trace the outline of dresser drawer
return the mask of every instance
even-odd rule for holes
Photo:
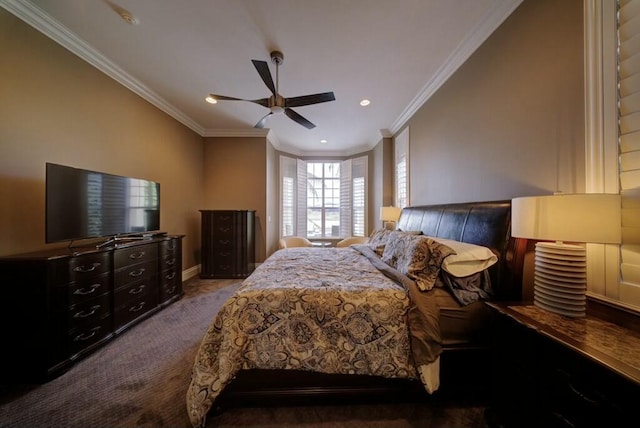
[[[72,282],[84,281],[90,278],[109,272],[111,269],[111,261],[109,252],[100,252],[98,253],[90,254],[73,257],[69,262],[69,281]]]
[[[156,258],[153,260],[119,269],[115,274],[114,285],[116,289],[137,281],[150,279],[158,269]]]
[[[176,270],[170,269],[165,271],[161,274],[160,283],[160,300],[163,302],[177,295],[181,292],[181,279]]]
[[[109,272],[89,278],[84,278],[68,285],[68,296],[69,304],[72,305],[80,303],[87,300],[92,299],[111,290],[111,276]]]
[[[155,276],[150,276],[147,278],[133,282],[123,287],[118,288],[115,292],[114,301],[114,307],[116,311],[120,308],[129,305],[132,301],[151,293],[157,293],[157,282]]]
[[[69,330],[80,329],[89,324],[94,323],[98,320],[110,314],[111,306],[111,293],[106,293],[98,297],[79,304],[73,305],[69,308],[68,315]]]
[[[172,254],[176,252],[179,248],[179,240],[175,239],[170,239],[163,241],[159,244],[159,248],[161,257],[164,257],[170,254]]]
[[[168,270],[170,269],[174,269],[175,267],[179,261],[176,254],[175,253],[171,253],[161,257],[160,262],[160,271]]]
[[[122,327],[123,327],[150,310],[158,306],[159,302],[158,293],[148,293],[130,301],[126,305],[115,310],[114,321],[116,331]]]
[[[83,329],[71,331],[68,337],[69,350],[69,354],[72,359],[77,354],[90,346],[111,335],[111,324],[112,320],[111,317],[106,317],[96,323],[90,325],[86,325]]]
[[[143,245],[133,246],[129,248],[125,248],[119,249],[114,252],[114,269],[119,269],[127,267],[157,259],[158,251],[156,244]]]

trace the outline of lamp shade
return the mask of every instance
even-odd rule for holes
[[[387,207],[381,207],[380,210],[380,220],[384,221],[388,221],[395,222],[399,219],[401,211],[401,208],[397,207],[389,206]]]
[[[572,242],[603,243],[609,243],[613,244],[621,242],[621,200],[618,194],[559,194],[557,195],[513,198],[512,203],[512,236],[531,239]]]

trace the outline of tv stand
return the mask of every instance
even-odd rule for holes
[[[0,257],[0,283],[4,287],[0,303],[0,336],[3,349],[3,363],[0,367],[0,384],[39,382],[50,380],[68,370],[75,362],[91,353],[148,317],[181,298],[182,294],[182,235],[169,235],[162,237],[131,240],[124,236],[117,237],[118,245],[96,247],[95,243],[87,243],[84,247],[48,249],[36,252]]]

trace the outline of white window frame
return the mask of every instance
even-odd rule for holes
[[[584,0],[585,56],[585,173],[587,193],[620,193],[619,179],[620,175],[619,171],[617,72],[617,45],[616,2],[608,0]],[[620,245],[610,244],[587,244],[587,295],[591,298],[600,300],[638,312],[640,308],[640,288],[630,284],[625,284],[621,281],[620,272],[621,266]]]
[[[367,155],[342,161],[329,159],[308,161],[283,155],[280,155],[280,182],[279,186],[280,200],[280,224],[279,231],[280,237],[294,235],[308,237],[307,230],[307,163],[339,163],[341,171],[340,176],[340,228],[339,237],[324,234],[320,237],[311,237],[316,239],[341,238],[352,236],[365,236],[368,225],[368,159]],[[292,231],[291,235],[286,235],[283,213],[285,205],[284,179],[293,180],[293,197],[294,211]],[[363,219],[353,215],[355,190],[354,183],[364,178],[363,189],[357,189],[364,194],[364,224],[359,226],[357,232],[354,225],[354,219]],[[361,229],[365,230],[362,235],[356,233]]]
[[[409,147],[409,127],[406,127],[403,131],[396,136],[394,140],[394,204],[396,207],[403,208],[409,205]]]

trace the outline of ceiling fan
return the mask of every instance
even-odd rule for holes
[[[215,94],[209,94],[208,99],[219,100],[246,101],[255,103],[261,105],[270,109],[270,112],[263,117],[254,127],[263,129],[270,115],[283,113],[296,122],[308,129],[315,128],[314,124],[293,110],[292,107],[299,107],[313,104],[322,103],[335,100],[334,92],[328,92],[302,96],[287,98],[282,97],[278,91],[278,71],[279,67],[283,62],[283,54],[279,51],[270,52],[271,60],[276,66],[276,80],[274,85],[267,61],[251,60],[260,76],[272,94],[269,98],[265,98],[254,100],[247,100]]]

